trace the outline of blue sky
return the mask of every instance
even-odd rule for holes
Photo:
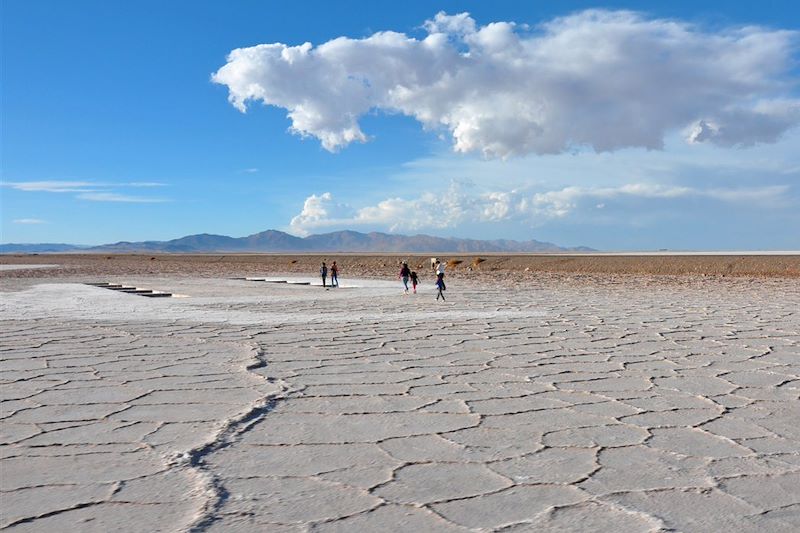
[[[800,249],[800,89],[798,83],[800,8],[790,1],[732,2],[448,2],[377,3],[373,2],[139,2],[10,0],[2,2],[1,242],[61,242],[95,244],[125,240],[163,240],[201,232],[241,236],[272,228],[304,235],[347,228],[481,238],[533,239],[612,250],[651,249]],[[274,43],[287,45],[255,49],[228,61],[232,50]],[[227,100],[240,98],[245,114]]]

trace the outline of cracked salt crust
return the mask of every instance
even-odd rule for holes
[[[796,531],[800,525],[800,314],[800,288],[791,280],[711,280],[695,286],[609,283],[519,287],[507,292],[451,284],[447,305],[436,305],[429,290],[412,297],[401,295],[396,283],[356,282],[359,288],[345,291],[234,280],[159,279],[123,280],[192,296],[183,300],[148,300],[76,284],[51,283],[3,293],[0,302],[0,444],[1,527],[14,531],[362,531],[403,528],[423,531],[608,530],[633,531]]]

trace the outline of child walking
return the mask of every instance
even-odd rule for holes
[[[417,276],[417,273],[412,271],[411,274],[411,287],[414,292],[414,294],[417,294],[417,285],[419,285],[419,276]]]
[[[416,294],[416,288],[419,282],[418,278],[418,274],[414,271],[413,270],[410,274],[410,279],[412,283],[412,289],[414,294]]]

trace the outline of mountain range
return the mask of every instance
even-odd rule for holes
[[[239,238],[221,235],[197,234],[166,241],[121,242],[96,246],[84,246],[64,244],[0,244],[0,253],[57,253],[61,252],[108,253],[148,252],[157,253],[190,253],[235,252],[243,253],[292,252],[441,252],[459,253],[594,251],[585,247],[564,248],[551,243],[532,240],[525,241],[505,240],[480,240],[436,237],[420,234],[411,236],[376,232],[364,233],[349,230],[299,237],[275,230],[269,230]]]

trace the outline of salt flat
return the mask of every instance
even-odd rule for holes
[[[616,278],[534,279],[523,285],[469,285],[464,279],[450,282],[446,303],[436,302],[429,283],[416,295],[402,295],[396,282],[357,280],[341,291],[239,280],[146,277],[105,279],[187,295],[179,299],[151,299],[58,280],[3,280],[0,296],[2,392],[0,479],[3,528],[12,531],[526,531],[798,531],[800,519],[800,284],[791,279]]]

